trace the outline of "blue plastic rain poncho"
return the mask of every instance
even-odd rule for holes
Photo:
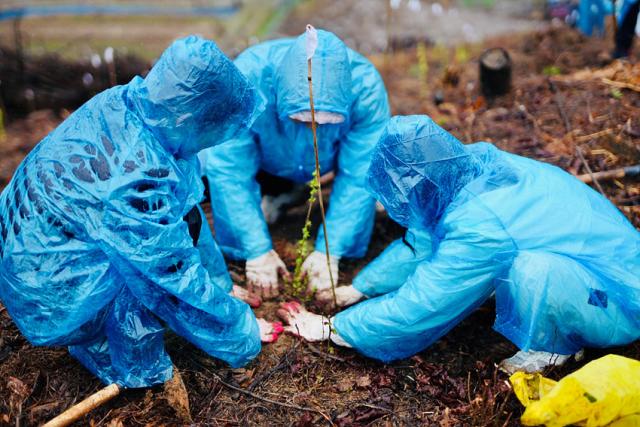
[[[386,208],[393,219],[410,230],[408,239],[415,251],[397,241],[355,278],[354,287],[372,298],[336,315],[334,325],[338,335],[366,355],[385,361],[407,357],[429,346],[496,292],[497,318],[494,328],[521,348],[564,354],[571,354],[586,346],[603,347],[628,343],[640,337],[640,234],[608,200],[559,168],[504,152],[485,142],[465,146],[425,116],[409,116],[391,120],[374,153],[368,177],[370,189]]]
[[[621,5],[619,9],[619,12],[617,20],[618,20],[618,24],[621,25],[628,13],[629,14],[632,10],[633,6],[637,4],[639,0],[623,0]]]
[[[578,11],[579,12],[578,27],[582,33],[590,37],[595,31],[596,35],[603,35],[605,28],[605,17],[613,11],[609,0],[580,0]]]
[[[255,122],[249,134],[203,152],[200,157],[209,183],[217,239],[224,253],[235,259],[253,259],[272,249],[269,232],[260,207],[261,189],[254,178],[259,170],[300,183],[311,181],[315,168],[312,134],[309,127],[290,119],[291,115],[309,110],[309,98],[304,34],[298,38],[266,42],[248,49],[236,59],[235,64],[259,90],[267,107]],[[317,126],[321,175],[334,170],[336,175],[327,216],[327,229],[332,256],[363,257],[369,243],[375,214],[374,200],[364,188],[364,180],[372,151],[389,117],[387,95],[381,77],[369,61],[346,46],[332,33],[320,30],[318,34],[318,47],[312,63],[315,110],[344,116],[344,122],[337,124],[325,124]],[[324,238],[321,231],[315,244],[318,250],[324,251]]]
[[[163,344],[163,324],[210,354],[236,366],[245,364],[261,350],[257,322],[248,305],[227,295],[232,285],[223,260],[205,220],[190,234],[185,215],[200,217],[196,206],[204,194],[196,153],[210,144],[227,139],[249,125],[255,106],[255,90],[214,43],[192,36],[175,42],[166,51],[144,80],[136,76],[129,84],[107,90],[87,102],[40,143],[22,163],[0,198],[0,298],[22,332],[34,345],[63,345],[105,383],[115,382],[126,387],[141,387],[162,382],[171,377],[172,366]]]

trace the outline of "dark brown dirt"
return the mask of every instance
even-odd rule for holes
[[[326,425],[330,422],[339,425],[516,425],[522,410],[510,390],[506,376],[496,371],[496,363],[517,351],[513,345],[490,329],[495,315],[492,303],[487,303],[429,349],[410,359],[386,365],[361,357],[352,350],[307,344],[291,337],[282,337],[278,343],[265,346],[259,357],[245,368],[232,370],[168,331],[166,346],[187,387],[193,423],[200,425]],[[608,46],[603,41],[589,40],[565,29],[486,43],[508,47],[515,64],[512,94],[490,102],[478,97],[476,61],[482,47],[468,47],[469,60],[454,62],[454,54],[427,50],[428,74],[421,82],[414,49],[374,59],[385,78],[395,114],[429,114],[466,142],[488,140],[504,149],[559,165],[574,173],[584,173],[584,167],[574,153],[579,144],[594,172],[640,162],[640,94],[629,90],[615,91],[598,80],[551,84],[543,72],[569,74],[584,67],[599,67]],[[0,305],[0,424],[34,425],[43,422],[102,387],[100,383],[62,349],[35,348],[27,344]],[[168,402],[161,386],[148,390],[127,391],[86,417],[80,424],[103,425],[180,425],[176,412]],[[7,139],[0,144],[0,189],[6,184],[16,166],[33,145],[62,119],[48,112],[39,112],[7,127]],[[402,233],[385,215],[379,215],[370,249],[365,260],[347,261],[341,265],[340,283],[348,283],[363,266]],[[640,184],[637,178],[602,184],[605,193],[640,228]],[[303,221],[304,208],[298,208],[272,229],[276,248],[291,268],[295,259],[294,245]],[[640,359],[640,342],[621,349],[587,350],[585,359],[547,373],[556,379],[601,355],[612,352]],[[258,312],[273,320],[275,302],[265,304]],[[230,268],[242,282],[243,266],[231,263]],[[440,90],[445,101],[437,107],[432,98]],[[457,87],[442,83],[446,74],[448,80],[458,80]],[[608,129],[612,130],[601,136],[579,138]]]

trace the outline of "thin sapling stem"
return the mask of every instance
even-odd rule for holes
[[[331,269],[331,265],[328,236],[326,226],[325,214],[320,176],[319,152],[318,147],[313,93],[312,74],[312,58],[315,51],[315,46],[311,49],[307,48],[308,81],[310,102],[311,118],[311,129],[312,129],[316,169],[314,177],[317,185],[318,194],[318,198],[321,214],[327,264],[331,286],[334,305],[337,306],[337,299],[335,289],[335,285]],[[311,25],[307,25],[307,44],[310,45],[309,37],[312,32],[315,36],[315,30]]]

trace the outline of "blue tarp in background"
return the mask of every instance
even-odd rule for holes
[[[0,6],[0,21],[20,18],[65,15],[154,15],[181,16],[199,16],[222,17],[230,16],[239,10],[241,2],[225,2],[224,4],[191,6],[187,5],[163,5],[156,2],[136,3],[120,3],[106,4],[95,2],[91,3],[45,4],[38,2],[23,1],[18,3]]]

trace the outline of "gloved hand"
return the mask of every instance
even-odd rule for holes
[[[288,324],[283,330],[311,342],[317,342],[330,339],[336,345],[347,347],[352,347],[349,343],[339,336],[337,332],[331,330],[331,320],[326,317],[309,312],[300,304],[296,302],[290,302],[286,303],[282,303],[280,308],[277,312],[278,317]]]
[[[251,308],[257,308],[261,306],[262,300],[259,296],[253,293],[248,291],[248,290],[237,285],[233,285],[231,292],[229,294],[234,297],[239,299],[247,303]]]
[[[310,342],[317,342],[329,339],[331,331],[329,319],[326,317],[309,312],[300,304],[296,302],[288,302],[281,304],[277,314],[288,326],[284,327],[284,331],[300,337]]]
[[[256,258],[251,259],[246,261],[246,275],[249,291],[256,293],[264,298],[270,298],[278,295],[278,275],[280,274],[285,278],[289,278],[289,273],[285,265],[274,250],[270,251]]]
[[[277,341],[280,335],[284,330],[283,325],[279,322],[270,322],[262,318],[257,318],[257,320],[260,332],[261,342],[266,343],[272,343]]]
[[[331,283],[327,261],[325,252],[314,251],[307,257],[302,266],[302,270],[308,278],[308,293],[319,292],[326,289],[331,289]],[[335,285],[337,285],[338,277],[339,257],[330,256],[330,260],[331,272]]]
[[[354,304],[364,298],[366,296],[351,285],[346,286],[340,286],[335,289],[337,307],[343,307]],[[333,293],[331,289],[326,289],[316,293],[316,300],[323,304],[333,307],[334,300],[333,297]]]

